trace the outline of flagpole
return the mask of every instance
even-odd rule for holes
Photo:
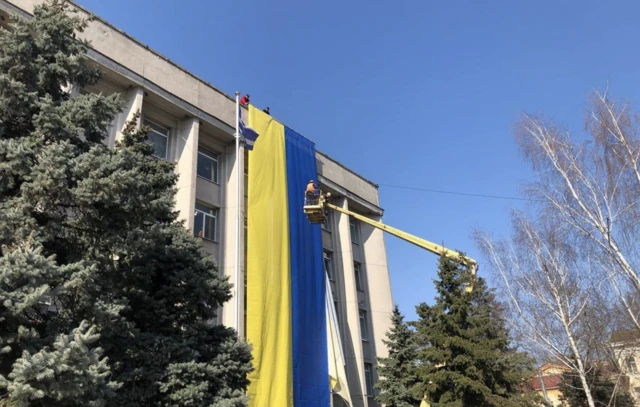
[[[239,98],[240,92],[236,91],[235,95],[236,101],[236,130],[235,134],[236,150],[236,204],[235,237],[235,250],[234,283],[235,293],[234,297],[235,301],[235,329],[240,337],[239,314],[239,290],[240,284],[239,280],[240,242],[240,219],[241,213],[240,209],[241,195],[240,172],[244,170],[241,168],[240,151],[240,140],[239,119],[240,111]]]

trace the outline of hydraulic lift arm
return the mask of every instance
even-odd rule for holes
[[[311,223],[321,224],[326,222],[326,213],[327,209],[332,209],[353,217],[376,228],[380,229],[437,255],[443,255],[465,264],[475,279],[478,266],[475,260],[465,256],[460,256],[459,253],[390,226],[337,206],[328,202],[325,196],[322,193],[313,197],[307,197],[305,201],[304,212]],[[466,291],[470,291],[473,286],[469,286]]]
[[[339,207],[328,202],[324,202],[324,206],[353,217],[378,229],[382,230],[417,246],[427,250],[437,255],[444,255],[447,257],[460,261],[466,265],[475,278],[475,276],[477,269],[477,262],[474,260],[465,256],[460,257],[459,253],[437,244],[426,240],[380,222],[371,219],[356,213]]]
[[[331,209],[353,217],[376,228],[384,231],[437,255],[443,255],[463,263],[472,274],[473,278],[475,278],[478,266],[475,260],[465,256],[461,256],[459,253],[437,244],[431,242],[390,226],[329,203],[324,195],[321,193],[313,197],[306,197],[303,210],[311,223],[320,224],[325,223],[327,219],[326,214],[327,209]],[[420,407],[429,407],[426,397],[421,402]],[[470,293],[473,289],[473,281],[465,290]]]

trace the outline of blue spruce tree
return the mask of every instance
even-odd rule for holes
[[[88,24],[60,0],[52,0],[35,8],[34,17],[28,21],[16,19],[10,30],[0,30],[0,309],[0,406],[210,406],[227,407],[247,405],[244,391],[251,366],[250,348],[231,329],[212,324],[216,309],[230,299],[230,284],[220,276],[213,261],[203,252],[197,240],[187,232],[173,208],[176,180],[171,163],[152,157],[152,147],[145,143],[147,130],[128,124],[122,142],[110,150],[105,145],[106,128],[123,106],[120,96],[87,95],[71,98],[66,89],[69,85],[82,87],[97,83],[101,72],[87,63],[85,55],[89,44],[76,36]]]
[[[377,372],[381,378],[375,387],[381,391],[376,398],[377,402],[389,407],[415,407],[419,406],[421,399],[412,394],[411,390],[416,383],[416,366],[418,349],[415,343],[414,333],[396,305],[391,318],[392,325],[387,335],[387,339],[383,340],[388,350],[388,358],[378,358]]]

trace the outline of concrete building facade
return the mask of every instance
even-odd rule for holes
[[[241,250],[246,253],[246,153],[243,148],[238,158],[235,153],[235,99],[212,86],[100,18],[95,18],[81,36],[92,43],[88,54],[89,62],[100,67],[105,74],[98,85],[82,89],[70,86],[71,94],[102,92],[106,94],[119,93],[126,102],[126,106],[109,127],[106,142],[111,148],[121,136],[124,124],[140,112],[139,125],[150,125],[149,141],[154,144],[156,156],[176,163],[175,171],[179,176],[176,207],[188,228],[201,237],[203,246],[218,262],[220,273],[226,275],[238,290],[234,292],[241,304],[245,303],[244,255],[240,257],[240,280],[234,282],[235,254],[235,212],[238,204],[243,210],[245,227],[240,229]],[[377,381],[376,358],[386,356],[387,351],[382,341],[389,328],[393,305],[383,232],[341,213],[332,212],[322,232],[325,270],[329,276],[343,343],[349,387],[355,407],[375,406],[373,385]],[[383,216],[376,185],[355,173],[323,153],[318,152],[316,157],[321,189],[332,192],[336,203],[342,207],[377,220]],[[0,0],[0,25],[8,27],[13,14],[29,18],[38,0]],[[244,337],[244,313],[240,314],[238,326],[234,326],[236,317],[233,299],[220,310],[217,323],[235,327]],[[235,199],[238,186],[243,191],[240,203]],[[239,186],[236,182],[237,170],[244,173]],[[343,406],[342,401],[334,395],[334,406]],[[74,5],[82,13],[88,16],[88,11]]]
[[[640,406],[640,371],[638,367],[640,364],[640,329],[630,329],[630,330],[613,331],[610,343],[615,355],[622,374],[624,378],[624,382],[625,386],[633,398],[636,406]]]

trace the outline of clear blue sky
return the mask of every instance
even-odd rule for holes
[[[517,155],[511,132],[512,123],[523,110],[554,116],[580,133],[587,95],[595,88],[602,89],[608,83],[617,97],[639,100],[640,53],[638,49],[640,1],[607,2],[591,0],[566,2],[497,0],[489,1],[346,1],[234,0],[222,1],[188,0],[79,0],[80,4],[231,95],[237,90],[251,94],[254,105],[270,107],[273,115],[317,143],[318,148],[376,183],[485,194],[516,196],[522,183],[531,177],[529,169]],[[480,255],[469,235],[475,225],[504,235],[510,231],[509,209],[521,205],[516,201],[485,199],[379,187],[387,223],[452,248],[461,249],[473,257]],[[409,319],[415,316],[414,306],[422,301],[432,302],[436,257],[390,236],[386,237],[394,298]]]

